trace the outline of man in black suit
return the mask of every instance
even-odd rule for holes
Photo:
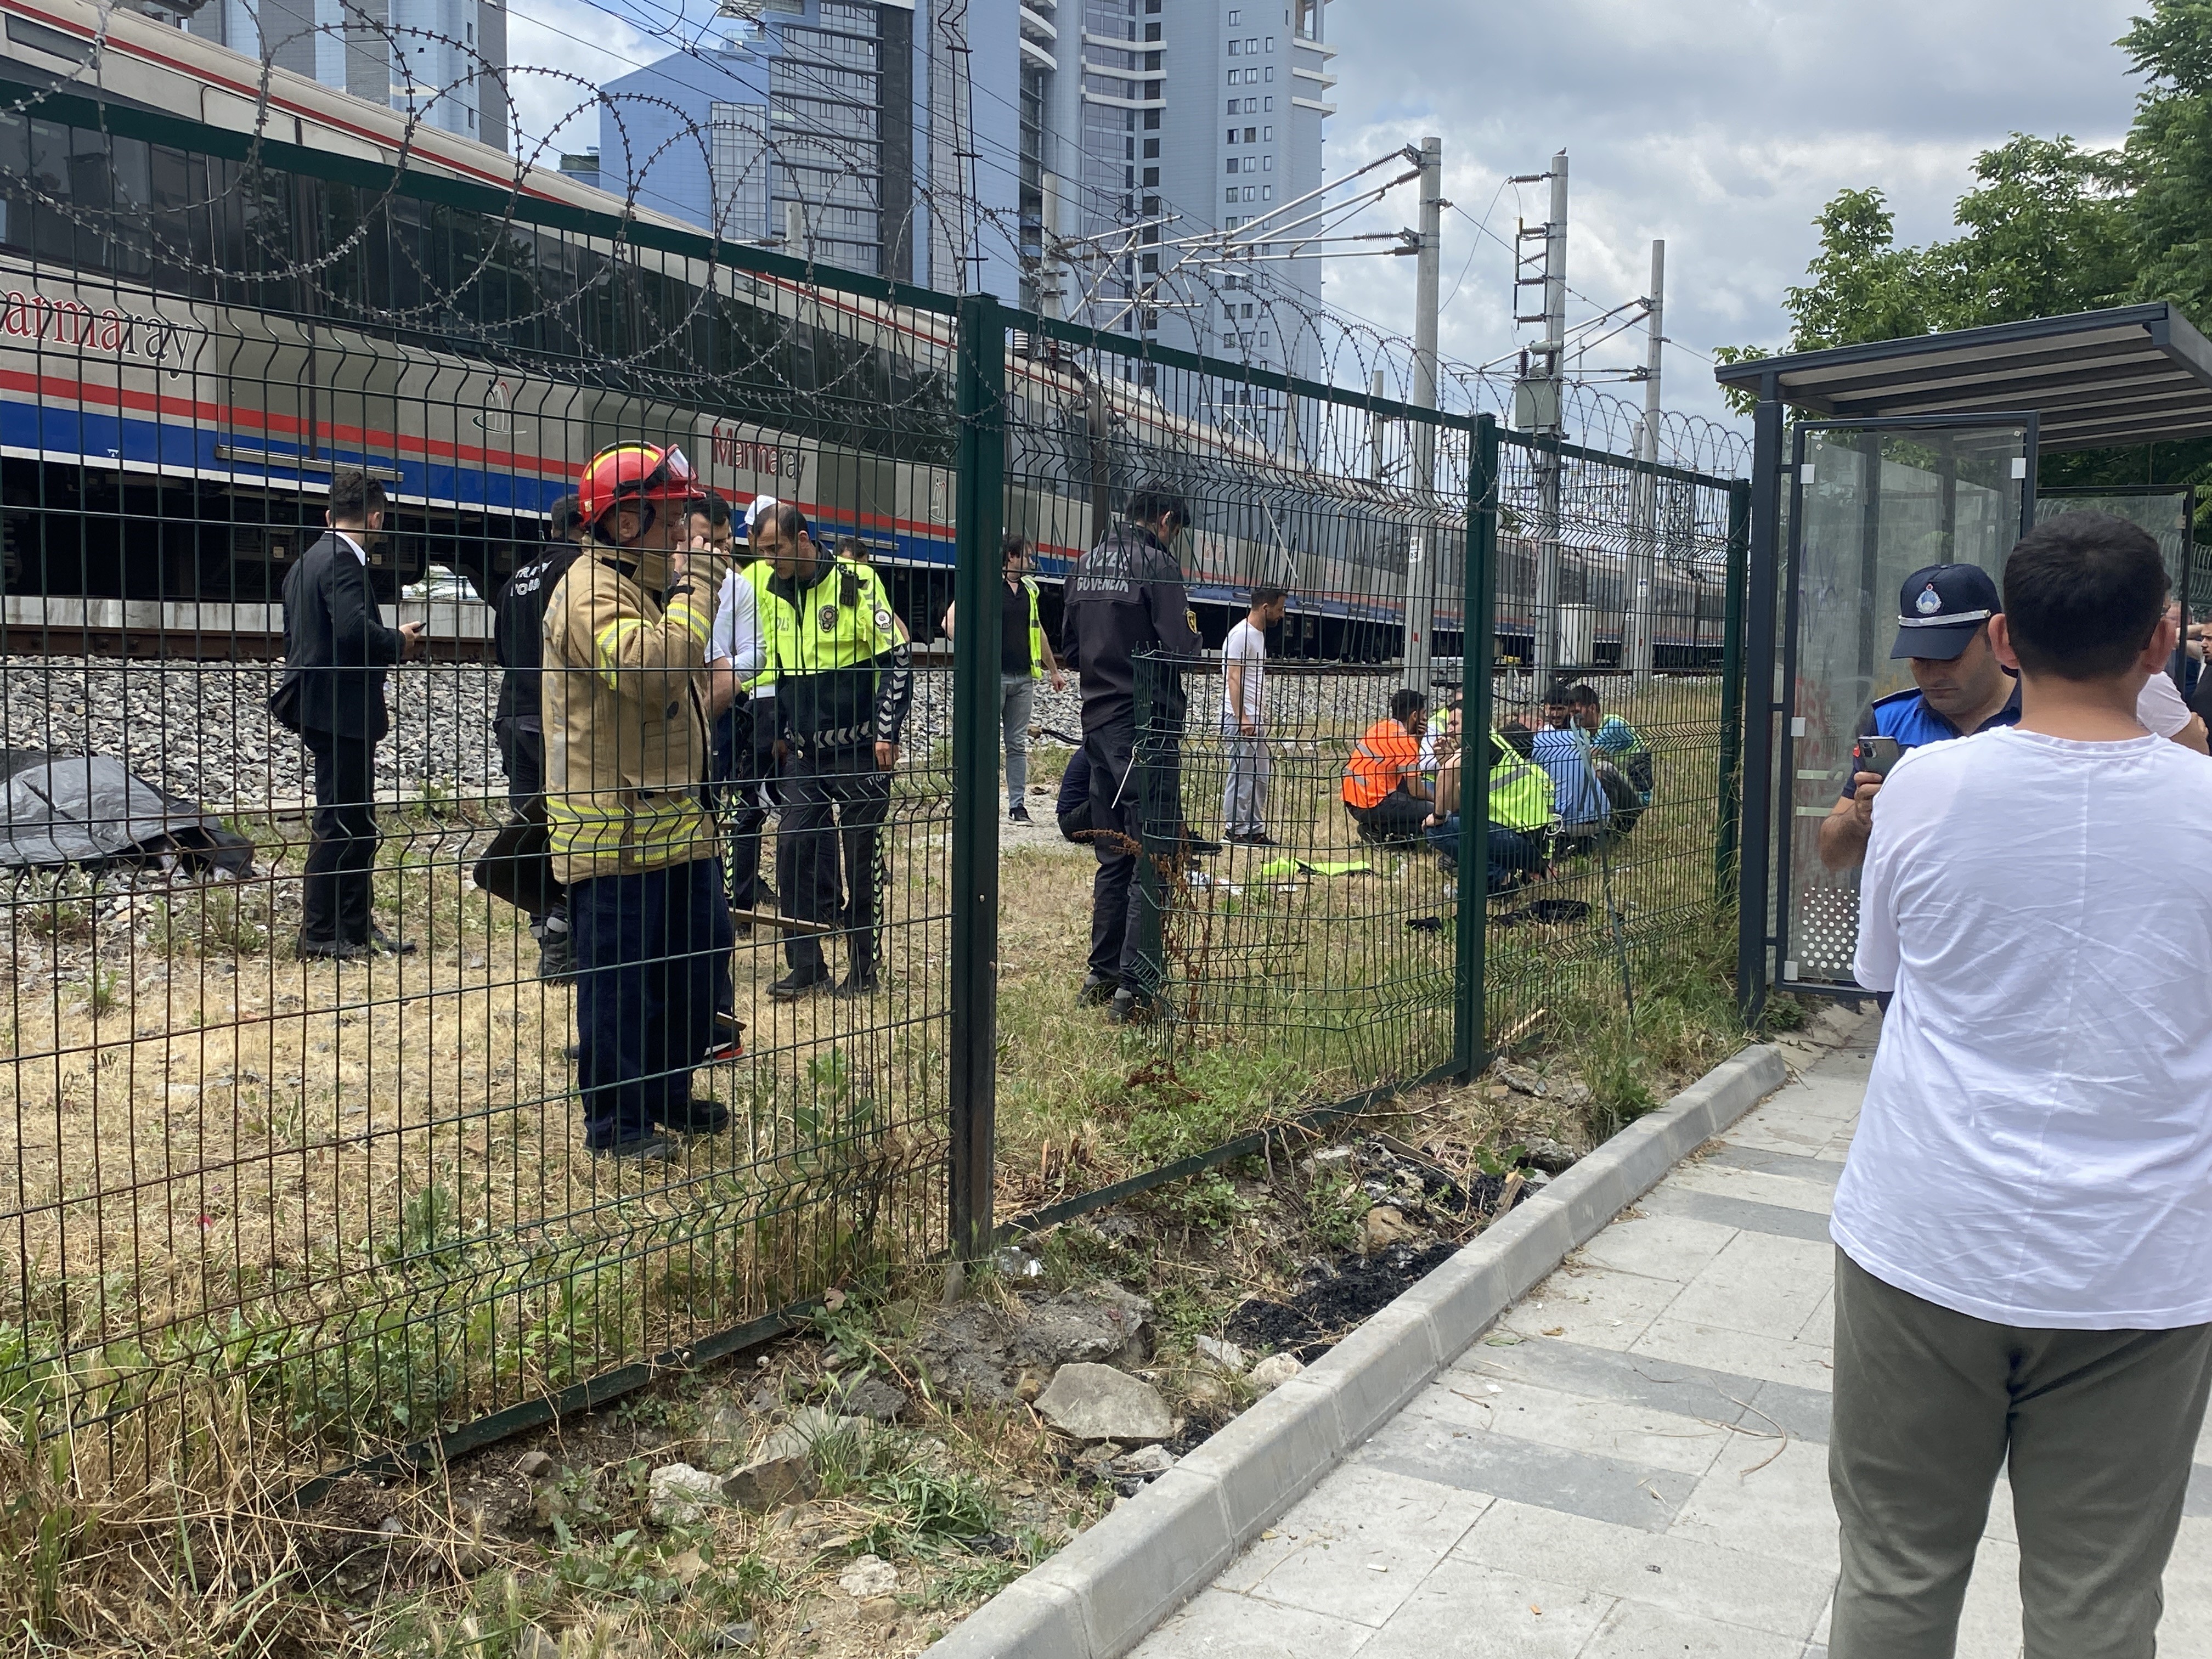
[[[412,942],[393,940],[375,926],[370,911],[378,835],[374,806],[374,749],[389,729],[384,686],[390,665],[424,654],[423,624],[408,623],[395,630],[382,623],[367,570],[367,544],[381,531],[386,500],[381,484],[362,471],[340,469],[332,477],[326,519],[330,530],[300,560],[287,578],[283,592],[288,692],[299,731],[313,759],[317,806],[305,877],[303,922],[297,943],[298,956],[343,960],[413,951]]]

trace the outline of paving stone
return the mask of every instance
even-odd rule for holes
[[[1369,1627],[1309,1611],[1208,1589],[1151,1634],[1134,1651],[1135,1659],[1341,1659],[1358,1653],[1374,1632]]]
[[[1397,1418],[1373,1437],[1358,1456],[1371,1467],[1620,1525],[1656,1531],[1664,1529],[1697,1484],[1697,1477],[1617,1458],[1594,1455],[1496,1433],[1478,1433],[1410,1414]]]
[[[1576,1659],[1595,1632],[1615,1599],[1588,1589],[1451,1558],[1439,1565],[1366,1645],[1358,1650],[1359,1659]]]
[[[1668,1176],[1663,1185],[1677,1190],[1698,1191],[1827,1215],[1832,1206],[1833,1188],[1814,1183],[1748,1170],[1736,1169],[1708,1161],[1683,1165]]]
[[[1720,1254],[1664,1310],[1671,1317],[1759,1334],[1786,1334],[1795,1338],[1822,1308],[1835,1255],[1831,1243],[1741,1231]]]
[[[1740,1230],[1820,1242],[1830,1239],[1828,1216],[1823,1212],[1674,1185],[1671,1182],[1661,1185],[1638,1200],[1637,1207],[1647,1214],[1679,1216]]]
[[[1502,1329],[1531,1339],[1544,1335],[1598,1347],[1626,1349],[1651,1322],[1664,1312],[1686,1287],[1675,1281],[1594,1267],[1578,1270],[1563,1268],[1548,1278],[1499,1322]]]
[[[1764,1424],[1746,1425],[1766,1432],[1766,1438],[1735,1436],[1679,1511],[1673,1529],[1677,1535],[1731,1548],[1802,1562],[1832,1573],[1838,1567],[1838,1532],[1828,1483],[1826,1447],[1808,1442],[1781,1443]]]
[[[1810,1182],[1833,1188],[1840,1181],[1844,1164],[1812,1156],[1765,1150],[1744,1144],[1731,1132],[1727,1144],[1708,1153],[1704,1161],[1708,1165],[1718,1165]]]
[[[1832,1390],[1833,1372],[1832,1352],[1827,1345],[1790,1340],[1662,1316],[1651,1323],[1630,1347],[1632,1352],[1724,1370],[1826,1392]]]
[[[1686,1284],[1719,1254],[1736,1230],[1720,1224],[1683,1216],[1647,1212],[1639,1205],[1636,1214],[1615,1221],[1569,1259],[1572,1264],[1632,1273]]]
[[[1680,1659],[1692,1654],[1698,1659],[1801,1659],[1804,1645],[1800,1638],[1684,1614],[1640,1602],[1625,1600],[1616,1602],[1578,1659]]]
[[[1516,1381],[1498,1381],[1471,1374],[1448,1372],[1445,1379],[1420,1393],[1406,1408],[1407,1413],[1425,1416],[1457,1429],[1504,1435],[1590,1455],[1702,1477],[1735,1436],[1716,1423],[1607,1399],[1592,1399]]]
[[[1276,1537],[1254,1553],[1260,1572],[1225,1574],[1224,1579],[1268,1600],[1364,1625],[1381,1626],[1488,1508],[1486,1497],[1356,1463],[1340,1468],[1274,1524]]]

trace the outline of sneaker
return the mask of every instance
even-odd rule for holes
[[[792,1001],[817,988],[830,984],[831,975],[825,964],[817,964],[811,968],[793,969],[769,985],[768,993],[771,999],[779,1001]]]
[[[1109,1021],[1116,1025],[1149,1024],[1158,1018],[1159,1011],[1157,1002],[1150,997],[1140,997],[1124,988],[1115,992],[1109,1012]]]
[[[684,1135],[710,1135],[720,1133],[727,1128],[732,1120],[729,1109],[720,1103],[711,1099],[693,1097],[676,1114],[662,1119],[662,1127],[671,1133]]]
[[[737,1060],[744,1056],[743,1033],[745,1028],[743,1022],[729,1012],[717,1012],[715,1018],[715,1032],[702,1057],[703,1062],[711,1064]]]
[[[880,989],[879,977],[874,965],[852,967],[844,981],[834,988],[832,995],[847,1000],[858,1000],[875,995]]]
[[[1010,821],[1024,825],[1030,825],[1032,821],[1024,805],[1016,804],[1010,807],[1008,816]]]
[[[372,948],[368,945],[301,934],[295,942],[295,957],[306,960],[352,961],[365,958],[373,954]]]
[[[611,1145],[588,1149],[597,1157],[640,1163],[665,1161],[674,1155],[675,1145],[668,1137],[657,1132],[650,1133],[618,1140]]]
[[[395,939],[384,933],[381,928],[372,924],[370,939],[363,948],[376,954],[410,955],[416,953],[416,948],[414,941],[407,939]]]
[[[1088,975],[1079,990],[1078,1006],[1091,1006],[1104,1005],[1112,1001],[1119,989],[1118,981],[1093,973]]]

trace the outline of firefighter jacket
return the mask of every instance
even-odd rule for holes
[[[725,562],[693,553],[690,583],[672,594],[665,611],[656,596],[668,580],[665,553],[614,549],[587,540],[548,599],[544,621],[542,690],[549,831],[556,876],[566,884],[605,875],[636,873],[714,855],[716,840],[700,798],[712,750],[700,687]]]
[[[848,560],[822,558],[793,581],[774,577],[766,584],[763,621],[769,665],[775,677],[779,737],[805,747],[840,748],[900,741],[911,697],[910,647],[874,572]]]

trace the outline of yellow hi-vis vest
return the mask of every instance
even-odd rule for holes
[[[740,682],[743,691],[749,696],[766,688],[772,688],[775,679],[777,612],[788,612],[789,607],[769,591],[774,571],[768,560],[756,558],[738,572],[738,578],[748,582],[754,589],[757,623],[762,643],[762,665],[760,671]]]
[[[1032,679],[1041,678],[1044,672],[1043,632],[1041,621],[1039,588],[1033,579],[1026,577],[1020,579],[1027,597],[1029,646],[1031,665],[1030,672]]]
[[[799,595],[796,605],[773,600],[773,626],[764,613],[763,625],[771,675],[799,676],[852,667],[893,649],[898,642],[897,626],[877,574],[868,568],[846,559],[833,559],[823,565],[821,576]],[[847,596],[848,579],[852,582],[850,600]]]
[[[1553,791],[1550,776],[1532,761],[1521,756],[1499,736],[1495,739],[1504,756],[1491,769],[1488,786],[1488,819],[1491,823],[1512,830],[1531,832],[1548,827],[1553,813]]]

